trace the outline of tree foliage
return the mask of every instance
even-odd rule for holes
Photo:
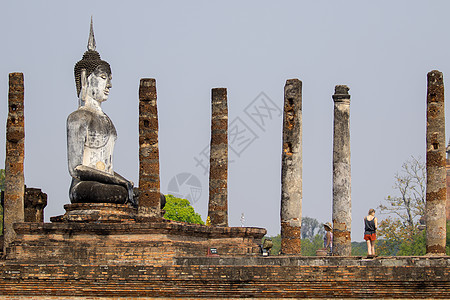
[[[425,232],[421,231],[419,220],[425,216],[426,186],[426,172],[425,165],[421,158],[410,157],[412,158],[406,161],[402,165],[401,171],[394,175],[394,185],[395,195],[386,197],[383,204],[378,207],[382,215],[386,215],[386,218],[379,223],[378,231],[377,252],[381,255],[393,256],[394,255],[424,255],[426,246],[425,236]]]
[[[164,208],[165,211],[164,218],[170,220],[179,221],[196,224],[204,224],[201,218],[200,214],[196,213],[194,209],[190,204],[190,202],[186,199],[178,198],[171,195],[166,195],[166,204]]]
[[[426,171],[424,162],[419,158],[411,157],[411,159],[403,163],[400,173],[396,173],[394,177],[394,184],[393,188],[397,191],[397,195],[393,196],[388,196],[385,200],[386,204],[381,204],[379,207],[383,213],[395,215],[403,227],[412,229],[412,228],[416,227],[418,220],[425,215],[426,187]]]
[[[4,191],[5,185],[5,169],[0,169],[0,191]]]
[[[313,241],[316,235],[321,235],[322,237],[325,233],[325,231],[322,223],[320,223],[317,219],[309,217],[302,217],[301,234],[301,238],[304,239],[308,239],[311,241]]]
[[[322,223],[314,218],[306,217],[302,217],[301,238],[301,255],[306,256],[316,256],[316,250],[323,248],[323,240],[325,232]],[[278,255],[281,247],[281,235],[279,234],[272,237],[266,237],[272,240],[273,246],[271,250],[271,255]]]
[[[316,256],[316,252],[318,249],[322,249],[324,245],[324,239],[323,234],[316,234],[312,239],[306,238],[307,239],[302,239],[301,244],[301,255],[304,256]]]
[[[352,247],[351,251],[351,255],[354,256],[367,256],[368,252],[367,251],[367,244],[364,240],[364,242],[351,242],[351,247]]]

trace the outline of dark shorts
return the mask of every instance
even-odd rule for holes
[[[367,240],[374,241],[376,240],[376,233],[371,233],[373,234],[365,234],[364,236],[364,240],[369,241]]]

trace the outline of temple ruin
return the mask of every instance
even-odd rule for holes
[[[373,259],[351,256],[350,96],[346,85],[336,85],[334,96],[333,175],[333,197],[334,257],[301,257],[300,250],[302,207],[302,82],[297,79],[288,79],[284,88],[284,114],[283,123],[280,227],[282,238],[282,255],[263,257],[260,241],[267,232],[264,228],[228,226],[228,101],[226,88],[213,88],[211,95],[212,110],[211,119],[210,178],[208,212],[211,226],[165,220],[161,215],[156,79],[142,78],[139,83],[139,167],[139,187],[112,171],[112,155],[116,132],[111,120],[105,117],[99,105],[108,98],[112,75],[109,66],[96,51],[92,25],[87,50],[75,71],[79,108],[68,117],[69,171],[73,179],[64,215],[50,217],[51,223],[43,222],[43,211],[48,197],[39,189],[25,189],[23,169],[24,153],[24,90],[23,73],[10,73],[9,110],[6,132],[6,188],[4,196],[5,236],[3,258],[0,262],[0,299],[7,297],[42,299],[50,297],[87,297],[218,298],[409,298],[413,297],[450,298],[450,257],[445,255],[445,148],[444,103],[442,73],[435,71],[428,73],[427,114],[427,257],[380,257]],[[80,127],[84,130],[93,130],[92,134],[80,137],[77,132]],[[90,124],[83,123],[88,117]]]

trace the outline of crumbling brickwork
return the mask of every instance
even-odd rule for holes
[[[138,211],[140,216],[145,218],[150,217],[160,217],[160,187],[159,156],[158,133],[157,93],[156,88],[156,79],[148,78],[140,80],[139,95],[139,206]]]
[[[447,190],[446,211],[446,221],[450,221],[450,159],[447,159],[446,162],[446,186]]]
[[[281,181],[281,207],[280,211],[281,223],[281,253],[290,255],[295,254],[300,255],[301,251],[301,228],[302,206],[302,82],[297,79],[291,79],[286,81],[284,89],[284,105],[283,128],[283,142],[282,165],[281,170],[282,174]]]
[[[43,193],[41,189],[35,188],[25,188],[24,205],[24,222],[44,222],[44,209],[47,204],[47,194]]]
[[[246,265],[177,265],[173,266],[105,265],[43,264],[19,264],[3,263],[1,267],[0,280],[0,294],[4,296],[32,296],[34,300],[50,296],[69,297],[124,297],[128,299],[132,297],[209,299],[230,298],[236,299],[263,298],[279,299],[284,298],[305,298],[314,299],[318,298],[391,299],[399,298],[404,299],[418,298],[435,299],[450,299],[450,269],[447,261],[433,266],[424,260],[423,265],[409,266],[394,265],[390,266],[310,266],[286,264]]]
[[[13,229],[13,222],[24,222],[24,168],[24,139],[25,135],[24,126],[24,78],[22,73],[9,73],[9,80],[8,109],[8,115],[6,129],[6,148],[5,171],[4,215],[4,247],[6,248],[14,240],[16,235]]]
[[[214,88],[212,91],[212,104],[211,127],[210,160],[209,191],[208,215],[213,226],[228,226],[228,191],[227,187],[228,171],[228,116],[227,93],[226,88]]]
[[[426,156],[427,183],[426,188],[426,219],[427,253],[445,255],[446,235],[446,200],[447,195],[446,180],[446,166],[445,123],[444,87],[443,78],[443,74],[436,70],[428,72],[427,107]]]
[[[14,223],[14,228],[18,235],[15,241],[8,250],[7,255],[8,260],[33,263],[103,264],[107,265],[116,264],[145,265],[173,265],[175,257],[186,256],[205,256],[209,247],[216,248],[220,256],[230,256],[257,255],[260,250],[259,246],[262,237],[266,234],[266,230],[261,228],[231,227],[218,227],[184,223],[165,220],[159,222],[123,223],[87,223],[83,222],[37,223]]]

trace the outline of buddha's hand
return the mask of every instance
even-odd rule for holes
[[[131,204],[135,205],[134,194],[134,183],[132,181],[128,181],[127,184],[128,196],[128,200]]]

